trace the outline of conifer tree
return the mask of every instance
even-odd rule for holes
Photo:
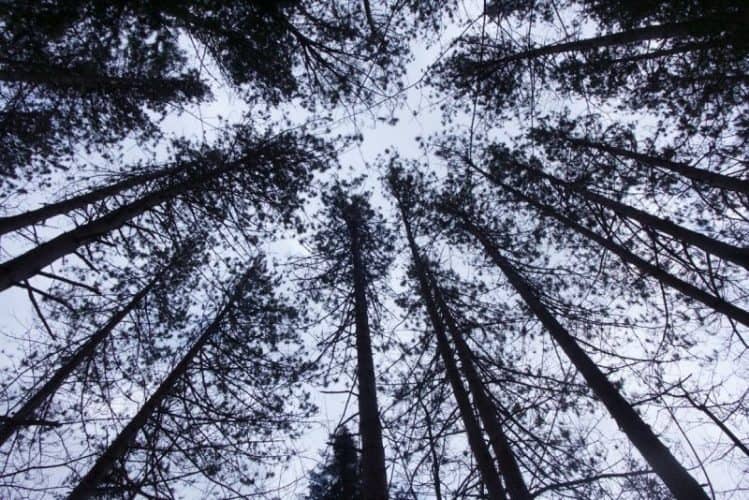
[[[240,128],[237,135],[223,139],[235,143],[238,150],[225,150],[220,147],[206,151],[187,151],[185,155],[191,159],[182,163],[176,176],[161,179],[161,183],[138,198],[103,214],[87,223],[60,235],[15,258],[0,264],[0,291],[29,278],[58,259],[75,251],[81,246],[95,242],[134,219],[165,203],[183,202],[188,206],[204,209],[219,220],[233,211],[240,213],[284,213],[286,218],[298,201],[299,191],[313,171],[325,167],[321,162],[321,143],[313,138],[289,133],[257,139],[250,130]]]
[[[392,248],[388,242],[387,231],[381,219],[369,204],[365,195],[349,194],[355,186],[336,184],[324,195],[325,215],[320,221],[320,228],[313,236],[315,253],[307,265],[313,268],[314,277],[306,287],[313,298],[320,301],[334,316],[336,330],[327,343],[326,349],[332,349],[338,343],[343,343],[344,349],[353,344],[355,349],[356,373],[359,413],[359,432],[361,444],[362,493],[366,499],[388,499],[388,485],[373,349],[372,331],[377,328],[378,310],[381,300],[378,296],[380,283],[386,278]]]
[[[309,500],[355,500],[361,498],[361,486],[359,458],[354,438],[345,426],[340,428],[330,436],[330,448],[331,454],[328,459],[310,474],[310,482],[309,493],[305,498]]]
[[[100,493],[115,492],[146,495],[173,492],[173,483],[198,474],[227,491],[236,493],[238,488],[247,489],[262,488],[259,464],[266,460],[270,463],[285,455],[283,448],[274,445],[276,433],[294,433],[295,420],[305,415],[309,408],[303,395],[297,410],[292,410],[300,373],[307,367],[296,355],[274,352],[282,342],[295,341],[295,333],[292,324],[296,311],[281,301],[274,291],[277,281],[269,276],[261,257],[256,257],[245,269],[220,302],[213,318],[199,333],[139,410],[109,444],[69,494],[69,498],[89,498]]]
[[[600,399],[620,427],[672,492],[678,498],[708,498],[701,486],[679,462],[600,369],[581,348],[577,342],[550,312],[540,299],[539,294],[507,258],[502,255],[487,230],[475,222],[475,214],[471,213],[470,202],[465,193],[459,199],[449,198],[445,199],[441,209],[454,218],[457,229],[473,237],[483,248],[487,256],[502,272],[513,287],[581,374],[589,386]]]
[[[453,367],[455,355],[447,339],[446,332],[450,333],[462,366],[463,375],[467,381],[477,412],[491,443],[500,472],[507,486],[503,487],[496,477],[492,461],[468,402],[455,368],[448,368],[448,376],[461,409],[473,451],[480,465],[485,483],[492,497],[503,498],[507,488],[510,499],[517,500],[531,498],[528,490],[498,418],[497,411],[490,399],[473,363],[470,350],[457,323],[448,308],[439,285],[435,283],[429,264],[425,263],[416,244],[412,223],[413,211],[418,210],[416,192],[423,189],[423,185],[416,182],[412,176],[406,176],[400,167],[391,166],[388,175],[388,186],[396,201],[405,230],[423,300],[429,312],[430,317],[446,367]]]

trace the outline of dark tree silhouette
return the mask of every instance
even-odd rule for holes
[[[316,469],[310,473],[310,481],[309,492],[305,500],[356,500],[361,498],[361,486],[359,457],[354,438],[345,426],[340,428],[330,436],[330,454],[325,462]]]

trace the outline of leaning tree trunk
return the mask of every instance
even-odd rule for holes
[[[487,173],[472,166],[492,182],[511,193],[543,214],[556,220],[583,236],[589,239],[618,256],[626,263],[633,265],[642,272],[656,279],[666,285],[726,316],[749,327],[749,311],[730,303],[691,284],[638,256],[629,250],[610,239],[602,236],[572,219],[561,214],[551,206],[542,203],[519,190],[496,179]]]
[[[732,191],[740,194],[749,195],[749,181],[740,178],[713,172],[704,169],[693,167],[687,163],[671,161],[660,157],[643,154],[623,148],[551,131],[542,131],[576,146],[593,149],[616,156],[633,160],[638,163],[652,167],[660,168],[705,185],[728,191]]]
[[[231,296],[208,327],[207,326],[190,348],[137,413],[110,444],[87,473],[73,490],[68,495],[68,500],[84,500],[93,497],[97,492],[98,486],[113,468],[118,460],[125,455],[139,431],[153,414],[162,404],[176,384],[185,374],[192,361],[219,329],[224,318],[242,294],[245,284],[254,270],[251,268],[237,283]]]
[[[585,188],[563,180],[539,170],[517,165],[517,166],[543,178],[568,193],[575,193],[587,200],[611,210],[622,217],[634,220],[641,224],[652,228],[670,236],[686,244],[700,248],[706,252],[739,265],[749,270],[749,250],[720,241],[683,227],[679,225],[641,210],[590,191]]]
[[[456,361],[449,343],[444,322],[440,316],[437,306],[430,290],[428,278],[412,233],[411,227],[404,209],[398,201],[419,286],[420,294],[424,303],[437,340],[438,352],[443,361],[447,378],[449,382],[459,410],[467,435],[469,446],[477,463],[482,480],[492,500],[506,499],[505,490],[483,437],[479,423],[472,408],[468,393],[463,384]]]
[[[74,90],[84,94],[92,92],[125,92],[137,99],[172,100],[181,100],[187,98],[204,96],[208,88],[194,76],[149,78],[136,75],[128,75],[120,76],[75,69],[57,65],[38,63],[31,61],[17,61],[0,58],[0,73],[0,81],[29,83],[52,89]]]
[[[74,210],[83,208],[143,184],[169,175],[178,171],[184,165],[178,165],[146,173],[132,176],[117,182],[104,186],[96,188],[86,193],[43,206],[37,209],[20,214],[0,218],[0,236],[13,231],[39,223],[50,218],[68,213]]]
[[[436,447],[436,437],[432,429],[432,425],[431,416],[425,403],[419,397],[419,401],[425,416],[425,423],[432,464],[431,468],[432,482],[434,490],[434,495],[436,500],[443,500],[443,497],[441,489],[440,468],[440,458],[438,455]]]
[[[740,27],[740,22],[732,16],[714,16],[680,22],[646,26],[625,31],[572,41],[541,46],[512,54],[490,61],[491,66],[495,67],[516,61],[529,60],[550,55],[591,50],[654,40],[664,40],[682,37],[697,36],[701,37],[710,34],[705,30],[706,22],[720,20],[725,22],[721,25],[728,29]],[[704,43],[712,46],[710,40]],[[689,50],[694,50],[694,46]]]
[[[106,324],[81,345],[54,373],[43,385],[30,396],[20,409],[15,412],[0,428],[0,447],[15,433],[17,429],[23,426],[23,422],[32,419],[43,403],[54,395],[66,379],[87,360],[91,358],[97,348],[129,313],[138,305],[154,286],[156,280],[153,280],[132,297],[126,306],[118,311],[108,320]]]
[[[388,500],[388,488],[382,432],[377,399],[377,392],[368,315],[366,270],[362,261],[360,242],[361,220],[355,216],[347,222],[350,236],[354,294],[355,331],[356,341],[358,385],[359,427],[362,443],[361,465],[362,475],[362,497],[366,500]]]
[[[601,370],[580,347],[575,339],[556,319],[537,296],[531,285],[517,272],[512,264],[502,256],[496,246],[479,227],[469,220],[466,214],[454,211],[453,215],[458,216],[465,231],[473,236],[483,247],[487,255],[504,274],[512,285],[580,373],[596,396],[600,399],[619,426],[677,499],[684,500],[709,499],[698,483],[670,452],[630,404],[618,391]]]
[[[512,500],[528,500],[532,498],[524,479],[517,460],[498,417],[496,405],[492,401],[483,382],[476,368],[472,353],[458,325],[444,300],[443,292],[433,280],[431,288],[434,292],[434,298],[442,314],[445,324],[453,339],[471,393],[495,454],[500,471],[505,480],[507,492]],[[430,278],[432,274],[426,268],[426,272]]]
[[[113,211],[75,229],[60,235],[15,258],[0,264],[0,292],[19,282],[23,281],[33,276],[39,271],[56,260],[73,252],[80,247],[92,242],[127,223],[127,222],[164,202],[187,192],[200,183],[214,178],[236,168],[236,162],[232,162],[215,171],[197,178],[184,181],[148,194]]]

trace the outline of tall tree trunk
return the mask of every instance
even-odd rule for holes
[[[634,409],[618,391],[601,370],[580,347],[577,342],[556,319],[537,296],[531,285],[517,272],[510,262],[501,255],[498,249],[482,230],[477,226],[462,212],[455,210],[452,214],[460,218],[463,228],[482,245],[487,255],[504,274],[512,285],[581,374],[595,395],[600,399],[619,426],[677,499],[684,500],[709,499],[698,483],[671,453]]]
[[[444,300],[443,292],[433,280],[432,275],[428,268],[424,265],[427,276],[430,280],[434,298],[454,342],[464,373],[484,427],[489,437],[501,473],[505,480],[506,488],[511,500],[530,500],[532,497],[524,480],[517,460],[499,420],[496,406],[492,401],[476,368],[472,353],[464,337],[460,328]]]
[[[99,484],[113,468],[117,461],[125,455],[138,433],[148,420],[161,405],[179,380],[186,372],[192,361],[219,329],[224,318],[244,291],[244,285],[254,272],[252,266],[237,283],[230,297],[218,313],[210,325],[206,327],[190,348],[137,413],[110,444],[87,473],[69,494],[67,500],[86,500],[96,495]]]
[[[522,60],[528,60],[550,55],[589,50],[655,40],[664,40],[681,37],[696,36],[701,37],[711,34],[706,29],[707,23],[721,21],[721,25],[727,30],[734,30],[741,27],[741,21],[733,16],[717,15],[680,22],[646,26],[609,34],[568,42],[558,43],[537,47],[512,54],[490,61],[492,67]],[[709,39],[705,44],[710,44]],[[696,47],[690,47],[691,51]]]
[[[468,393],[463,384],[456,361],[447,337],[445,325],[439,313],[437,306],[430,290],[429,282],[425,266],[420,256],[405,209],[398,200],[401,213],[401,217],[405,230],[419,286],[420,293],[437,340],[438,352],[443,361],[447,378],[449,382],[459,410],[467,435],[469,446],[476,461],[482,480],[488,492],[490,499],[496,500],[506,499],[506,494],[500,478],[483,437],[479,423],[472,408]]]
[[[7,217],[0,217],[0,236],[10,232],[42,222],[47,219],[67,213],[74,210],[83,208],[153,180],[167,176],[177,171],[185,165],[178,165],[142,174],[127,177],[120,181],[104,186],[93,189],[89,192],[46,205],[31,211]]]
[[[581,186],[565,181],[539,170],[520,165],[517,166],[539,176],[567,192],[575,193],[587,200],[611,210],[621,216],[638,222],[670,236],[686,244],[700,248],[706,252],[739,265],[749,270],[749,249],[735,246],[712,238],[686,228],[662,218],[650,214],[641,210],[590,191]]]
[[[436,436],[433,434],[431,416],[428,408],[421,398],[418,400],[422,407],[425,417],[425,422],[427,434],[429,441],[430,454],[432,463],[431,468],[433,486],[436,500],[443,500],[443,496],[441,490],[440,467],[440,458],[438,455],[436,448]]]
[[[470,166],[479,172],[492,182],[511,193],[543,214],[556,220],[583,236],[589,239],[618,256],[626,263],[633,265],[643,273],[652,277],[664,284],[732,319],[749,327],[749,311],[734,305],[687,282],[659,267],[643,259],[624,247],[607,238],[600,235],[570,218],[561,214],[551,206],[542,203],[519,190],[498,180],[486,172],[472,165]]]
[[[110,92],[115,91],[128,92],[138,99],[146,98],[162,100],[172,100],[203,96],[207,90],[203,83],[193,77],[167,77],[155,78],[139,77],[135,75],[117,76],[92,72],[84,69],[73,69],[55,65],[37,63],[26,61],[11,61],[0,57],[0,64],[4,64],[6,68],[0,68],[0,81],[11,82],[21,82],[39,85],[52,89],[74,89],[82,93],[93,92]]]
[[[0,447],[4,444],[15,432],[21,426],[20,422],[31,420],[42,404],[54,395],[66,379],[87,360],[91,358],[97,348],[109,335],[114,329],[142,300],[155,284],[155,280],[149,283],[131,298],[126,306],[115,313],[102,328],[95,333],[78,348],[75,353],[66,360],[61,365],[43,385],[30,396],[20,409],[15,412],[6,423],[0,426]]]
[[[354,304],[358,383],[359,426],[362,443],[362,456],[361,460],[362,478],[362,495],[365,500],[388,500],[388,487],[384,448],[382,440],[382,431],[378,408],[376,382],[371,343],[371,336],[368,317],[367,284],[366,271],[362,260],[360,242],[361,220],[355,210],[352,218],[347,221],[351,244],[351,251],[354,291]]]
[[[185,193],[204,182],[217,177],[231,170],[236,167],[237,162],[232,162],[208,174],[184,181],[148,194],[88,223],[60,235],[15,258],[0,264],[0,292],[17,283],[33,276],[39,271],[59,258],[74,252],[77,248],[92,242],[114,230],[122,226],[130,220],[166,201]]]
[[[677,162],[658,157],[636,152],[623,148],[551,131],[543,131],[543,132],[559,138],[573,145],[594,149],[617,156],[634,160],[641,164],[664,169],[687,178],[709,186],[746,195],[749,195],[749,181],[741,178],[725,175],[698,168],[693,167],[686,163]]]

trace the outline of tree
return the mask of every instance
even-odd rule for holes
[[[40,4],[12,0],[0,7],[0,20],[4,27],[1,39],[0,82],[2,110],[0,114],[0,142],[3,152],[2,173],[12,176],[16,170],[31,171],[31,164],[41,162],[42,172],[75,154],[77,146],[103,151],[129,136],[136,136],[141,144],[161,136],[152,114],[163,115],[172,107],[182,108],[210,97],[202,60],[207,54],[223,78],[223,84],[242,91],[248,101],[262,100],[274,106],[297,97],[312,108],[319,102],[337,102],[350,95],[361,101],[373,98],[379,87],[386,88],[401,75],[404,55],[403,37],[413,37],[411,24],[399,23],[400,36],[373,39],[357,21],[365,17],[359,1],[324,2],[319,0],[220,2],[162,2],[158,4],[125,2],[116,6],[97,0],[68,2],[56,1]],[[385,5],[386,15],[401,17],[402,8],[411,8],[430,18],[435,5]],[[179,37],[189,37],[197,53],[186,50]],[[372,8],[366,8],[367,18],[372,21]]]
[[[374,322],[370,319],[378,306],[377,284],[386,277],[391,249],[387,242],[387,231],[381,220],[370,206],[366,196],[347,192],[354,187],[336,183],[324,196],[325,216],[320,222],[319,230],[312,236],[316,252],[310,263],[315,275],[308,286],[308,293],[321,302],[333,313],[337,326],[327,349],[342,341],[346,347],[352,335],[355,351],[359,413],[359,432],[361,439],[362,492],[365,498],[388,499],[388,484],[378,400],[371,330]]]
[[[23,328],[3,328],[0,374],[0,496],[69,496],[73,498],[286,497],[298,482],[290,463],[321,398],[340,393],[346,404],[322,464],[309,474],[308,499],[528,498],[723,498],[747,488],[738,468],[749,452],[744,444],[749,397],[741,378],[746,341],[749,216],[746,5],[734,0],[605,1],[595,0],[521,0],[469,3],[405,0],[259,0],[182,2],[10,1],[0,4],[0,191],[8,206],[0,218],[0,294],[22,314]],[[420,160],[401,159],[412,152],[387,149],[360,177],[341,181],[331,172],[364,135],[361,110],[386,123],[400,121],[416,90],[443,114],[441,123],[431,119]],[[214,95],[241,100],[249,112],[203,131],[201,141],[169,131],[179,115],[204,122],[203,106]],[[353,118],[353,134],[328,140],[343,127],[338,115]],[[430,63],[423,43],[448,47]],[[426,73],[407,85],[414,68]]]
[[[643,171],[661,169],[677,177],[681,176],[692,181],[696,188],[713,188],[743,194],[749,194],[749,182],[736,176],[727,175],[695,167],[684,161],[678,161],[659,155],[643,153],[614,144],[606,143],[604,139],[598,139],[576,136],[566,130],[571,125],[563,121],[553,127],[545,128],[538,127],[532,130],[532,137],[548,147],[556,147],[562,148],[566,145],[582,150],[589,149],[593,154],[606,153],[616,159],[633,160],[633,165]]]
[[[478,426],[455,365],[454,355],[447,339],[446,330],[451,335],[475,404],[484,427],[490,438],[490,442],[511,499],[516,500],[531,498],[528,490],[498,418],[496,409],[490,399],[473,363],[470,350],[463,337],[462,333],[446,303],[441,288],[435,282],[428,265],[422,260],[411,224],[412,213],[416,208],[416,192],[424,189],[411,177],[407,177],[399,167],[391,166],[388,175],[388,186],[396,201],[405,230],[422,298],[428,310],[432,325],[438,338],[439,349],[464,420],[472,449],[481,469],[484,482],[492,498],[501,498],[505,496],[504,488],[500,482]]]
[[[499,180],[497,176],[479,168],[472,161],[467,160],[469,167],[483,175],[493,183],[517,197],[518,200],[528,204],[542,214],[557,221],[591,241],[610,251],[619,257],[625,262],[636,267],[642,272],[648,275],[715,310],[726,315],[740,323],[749,326],[749,314],[746,310],[710,293],[706,292],[662,268],[640,257],[623,246],[616,243],[612,238],[608,238],[595,232],[571,217],[562,213],[549,204],[545,204],[521,191],[513,186]]]
[[[206,151],[187,151],[190,161],[181,163],[177,178],[167,177],[161,185],[138,198],[108,212],[25,253],[0,265],[0,290],[4,290],[17,282],[26,280],[51,263],[85,245],[96,241],[129,222],[160,205],[178,200],[194,206],[202,207],[219,219],[234,211],[241,213],[251,209],[258,213],[277,211],[290,214],[298,200],[299,190],[312,171],[323,167],[315,150],[311,146],[321,146],[319,142],[311,137],[286,134],[264,138],[253,137],[252,131],[239,129],[238,136],[224,139],[238,144],[238,150],[223,150],[219,148]]]
[[[620,427],[677,498],[708,498],[701,486],[676,459],[624,398],[599,368],[580,347],[576,341],[548,310],[539,298],[538,293],[517,271],[508,259],[501,255],[496,245],[488,235],[487,231],[474,222],[470,213],[459,207],[468,201],[464,198],[459,201],[447,198],[443,206],[443,211],[457,218],[457,227],[474,237],[483,247],[488,257],[503,273],[512,286],[542,323],[551,336],[559,345],[609,411]]]
[[[124,297],[118,297],[118,301],[124,304],[121,308],[115,311],[100,328],[73,349],[71,353],[63,356],[54,372],[26,398],[22,405],[9,416],[0,428],[0,447],[19,429],[23,427],[25,422],[33,421],[40,416],[39,411],[57,392],[64,383],[69,378],[85,364],[89,363],[102,343],[108,340],[114,330],[118,328],[127,317],[138,309],[149,295],[155,295],[175,293],[192,269],[196,267],[202,248],[201,242],[189,239],[181,248],[177,247],[174,254],[168,262],[157,263],[161,268],[153,274],[152,278],[126,301]],[[81,307],[76,313],[80,314],[83,312]]]
[[[158,494],[172,491],[172,483],[199,473],[226,491],[236,492],[238,488],[263,487],[258,484],[257,468],[267,454],[268,462],[285,453],[273,444],[275,432],[292,433],[297,419],[305,415],[309,408],[303,396],[297,412],[292,411],[300,374],[307,366],[295,355],[271,355],[281,342],[295,341],[293,322],[296,311],[274,294],[276,284],[267,272],[261,256],[257,256],[248,265],[223,298],[212,319],[199,333],[140,409],[119,432],[69,494],[69,498],[88,498],[101,492],[129,492],[133,494]]]
[[[539,80],[544,90],[558,90],[587,98],[611,99],[616,97],[633,109],[647,108],[673,118],[684,136],[702,135],[718,139],[727,123],[731,123],[741,131],[738,144],[746,140],[745,125],[741,112],[746,88],[745,70],[742,62],[746,52],[746,39],[740,27],[746,14],[746,8],[734,2],[721,2],[710,6],[698,1],[686,9],[688,2],[665,2],[668,6],[655,16],[657,8],[642,8],[639,2],[624,2],[622,7],[607,8],[600,2],[573,2],[565,2],[570,7],[593,11],[606,23],[596,26],[600,32],[591,37],[575,34],[560,42],[529,46],[507,37],[487,42],[485,34],[464,36],[460,41],[463,47],[439,67],[441,74],[440,87],[463,93],[476,91],[487,105],[487,110],[497,109],[533,107]],[[491,15],[508,16],[518,14],[522,22],[531,26],[536,15],[545,10],[541,18],[553,25],[555,5],[544,1],[539,8],[528,2],[513,2]],[[678,16],[664,14],[678,10],[682,7]]]
[[[330,436],[332,456],[328,458],[326,462],[318,466],[317,470],[310,472],[310,482],[309,493],[305,498],[309,500],[355,500],[361,498],[361,473],[358,453],[353,437],[345,426],[340,428]]]

